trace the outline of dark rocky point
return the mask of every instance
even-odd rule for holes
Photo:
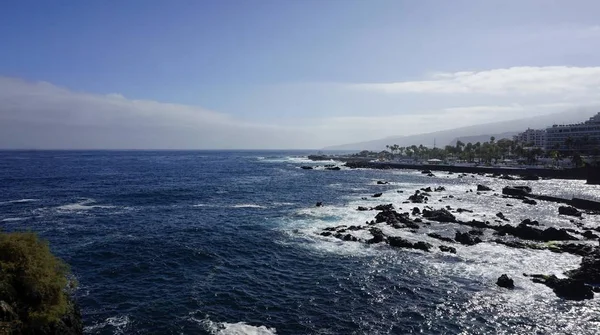
[[[498,279],[496,283],[499,286],[504,288],[513,289],[514,287],[514,283],[513,279],[509,278],[506,274],[502,274]]]

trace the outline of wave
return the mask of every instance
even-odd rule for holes
[[[26,198],[24,199],[12,200],[0,202],[0,205],[6,204],[19,203],[25,203],[29,202],[38,201],[38,199],[32,199]]]
[[[258,160],[262,162],[269,163],[293,163],[297,164],[316,163],[305,156],[284,156],[282,157],[258,157]],[[332,160],[330,161],[324,161],[320,163],[336,163]]]
[[[113,334],[125,334],[126,329],[131,322],[129,317],[127,315],[119,316],[106,318],[105,321],[94,324],[95,325],[85,327],[84,330],[87,333],[93,332],[99,330],[107,328],[105,327],[110,327],[114,328]]]
[[[273,335],[277,334],[276,329],[267,327],[262,325],[260,326],[256,326],[250,325],[244,322],[231,323],[223,322],[214,322],[208,319],[200,320],[193,318],[191,319],[201,324],[210,334],[219,335]]]
[[[255,204],[237,204],[229,207],[234,208],[254,208],[263,209],[267,208],[267,207]]]
[[[0,221],[1,222],[13,222],[26,220],[26,218],[19,217],[15,217],[13,218],[5,218],[1,220]]]
[[[95,203],[95,200],[91,199],[86,199],[86,200],[74,203],[62,205],[55,208],[60,211],[71,212],[78,212],[90,210],[95,209],[104,209],[115,208],[115,206],[105,205],[89,205]]]

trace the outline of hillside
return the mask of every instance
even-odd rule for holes
[[[476,138],[489,140],[490,136],[494,136],[498,139],[511,136],[528,128],[545,128],[554,124],[576,123],[585,121],[599,111],[595,109],[579,109],[553,114],[494,123],[481,124],[441,131],[407,136],[401,136],[391,137],[369,141],[325,147],[324,150],[381,150],[385,149],[386,145],[397,144],[401,146],[418,145],[422,144],[428,146],[433,146],[434,140],[438,147],[444,146],[455,142],[459,137],[464,143],[466,138]]]

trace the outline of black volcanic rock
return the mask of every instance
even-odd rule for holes
[[[581,217],[582,213],[575,208],[570,206],[560,206],[559,209],[559,214],[563,215],[572,216]]]
[[[471,234],[467,233],[462,233],[457,231],[455,235],[455,240],[460,243],[466,245],[470,246],[475,245],[482,242],[480,238],[476,236],[472,236]]]
[[[380,197],[384,194],[382,193],[375,193],[377,194],[373,194],[372,197],[376,198],[379,197]]]
[[[393,237],[388,237],[388,242],[390,246],[398,248],[403,248],[416,249],[425,251],[429,251],[432,246],[431,244],[424,242],[420,241],[420,242],[413,243],[400,237],[391,236]]]
[[[369,231],[373,236],[374,237],[366,241],[367,244],[373,244],[380,243],[385,241],[385,236],[381,230],[381,229],[374,227],[372,227]]]
[[[451,253],[456,254],[456,248],[448,246],[442,245],[439,246],[440,251],[445,252],[447,252]]]
[[[446,237],[444,237],[436,233],[428,233],[427,235],[430,237],[446,242],[455,243],[455,242],[452,238]]]
[[[377,185],[385,185],[390,183],[386,181],[377,181],[377,183],[376,181]]]
[[[301,166],[301,169],[308,170],[313,170],[313,167],[311,166]]]
[[[357,210],[360,211],[368,211],[369,209],[369,208],[361,206],[358,206]]]
[[[492,189],[487,186],[479,184],[478,186],[477,184],[477,191],[483,192],[486,191],[492,191]]]
[[[426,218],[432,221],[443,222],[456,222],[456,220],[455,216],[445,209],[434,210],[430,210],[424,209],[422,212],[424,218]]]
[[[542,275],[531,275],[533,282],[540,283],[552,288],[555,294],[559,297],[568,300],[581,300],[592,299],[594,296],[593,290],[590,286],[586,285],[584,281],[570,278],[560,279],[553,275],[548,276]]]
[[[499,286],[504,288],[513,289],[514,287],[514,283],[513,279],[509,278],[506,274],[502,274],[498,279],[496,283]]]

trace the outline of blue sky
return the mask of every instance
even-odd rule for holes
[[[115,146],[105,138],[119,133],[122,147],[155,147],[161,144],[146,139],[155,129],[140,129],[140,124],[167,129],[160,137],[173,139],[167,147],[197,148],[268,147],[317,147],[350,141],[446,129],[453,127],[537,115],[597,104],[600,37],[600,1],[475,1],[393,1],[313,0],[131,1],[14,1],[0,5],[0,88],[0,116],[6,122],[18,122],[24,133],[40,131],[26,122],[48,129],[45,136],[27,138],[0,137],[0,147],[41,146],[59,129],[62,137],[51,145],[68,148],[70,143],[83,143],[90,147]],[[122,135],[116,128],[127,127],[126,119],[140,134],[135,139]],[[216,136],[201,126],[214,125],[215,118],[228,136]],[[190,133],[180,139],[181,126],[192,127],[196,123],[201,136]],[[95,138],[85,138],[85,127],[104,128]]]

